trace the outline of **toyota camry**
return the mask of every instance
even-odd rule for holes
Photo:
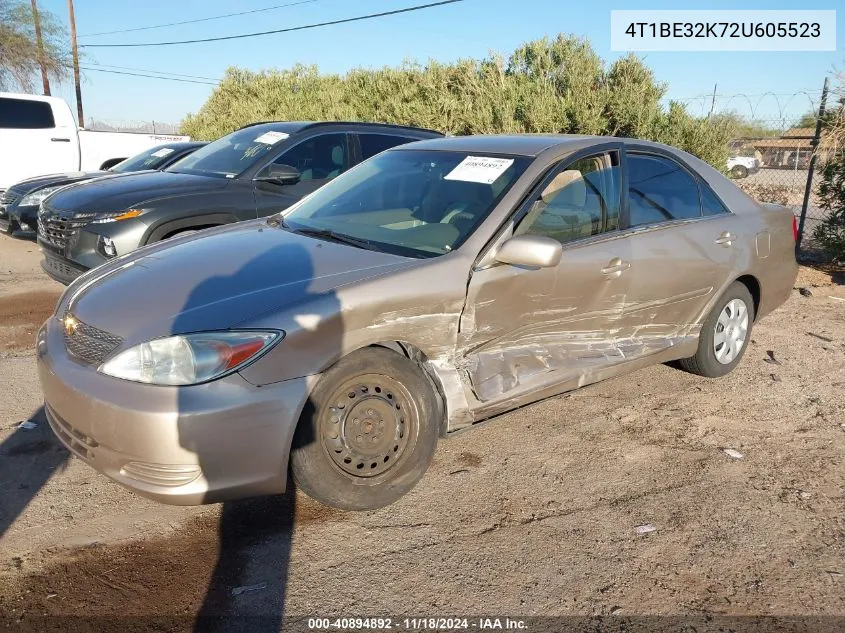
[[[421,479],[433,457],[438,439],[530,402],[655,364],[673,361],[683,369],[712,379],[726,375],[742,361],[755,323],[788,299],[796,276],[794,216],[787,208],[756,203],[716,170],[685,152],[646,141],[597,137],[526,135],[438,138],[395,147],[355,167],[279,214],[176,238],[129,253],[81,276],[69,287],[37,337],[38,366],[50,425],[69,450],[108,476],[142,494],[168,503],[195,504],[284,491],[289,475],[302,491],[327,504],[346,509],[372,509],[396,501]]]

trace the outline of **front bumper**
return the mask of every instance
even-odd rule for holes
[[[36,230],[37,226],[38,212],[39,206],[29,206],[24,207],[20,206],[15,206],[9,209],[9,215],[11,219],[19,224],[25,224],[29,226],[31,230]]]
[[[180,505],[194,505],[252,496],[281,493],[285,491],[288,457],[294,430],[309,392],[309,378],[299,378],[261,387],[252,386],[237,373],[207,384],[184,387],[166,387],[134,383],[98,374],[95,367],[81,364],[67,354],[61,321],[51,316],[38,333],[37,361],[48,420],[56,435],[68,449],[97,470],[130,489],[161,502]]]
[[[68,285],[73,282],[76,278],[85,273],[88,269],[68,260],[55,252],[49,247],[39,242],[43,256],[41,266],[45,273],[53,279],[64,285]]]

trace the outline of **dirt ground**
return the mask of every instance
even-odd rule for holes
[[[590,630],[607,630],[608,616],[657,615],[642,630],[689,630],[686,618],[704,618],[696,630],[713,630],[719,616],[829,616],[821,624],[781,630],[835,630],[845,628],[845,289],[842,270],[802,269],[797,286],[809,288],[811,297],[795,291],[787,304],[757,324],[744,360],[731,376],[711,381],[660,365],[517,410],[441,442],[432,468],[412,493],[389,508],[365,513],[334,512],[293,491],[280,497],[195,508],[168,507],[141,498],[99,475],[60,448],[44,422],[31,345],[35,330],[49,314],[60,287],[42,277],[34,243],[0,236],[0,628],[35,630],[275,630],[307,617],[392,615],[399,616],[573,616],[553,622],[549,630],[576,630],[592,616]],[[752,619],[730,630],[752,630]]]

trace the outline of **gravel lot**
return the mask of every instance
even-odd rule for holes
[[[726,379],[706,380],[661,365],[529,406],[441,442],[429,473],[411,494],[393,506],[374,512],[345,513],[327,509],[292,491],[283,497],[196,508],[167,507],[141,498],[102,477],[60,448],[44,422],[30,341],[61,289],[39,272],[39,251],[31,240],[0,238],[0,627],[111,630],[190,630],[197,613],[207,617],[196,630],[278,630],[280,617],[372,615],[687,615],[845,616],[845,290],[843,273],[802,269],[798,284],[812,290],[808,298],[795,291],[786,305],[759,323],[741,367]],[[226,621],[217,616],[262,615],[266,619]],[[635,528],[648,524],[655,530],[640,535]],[[27,419],[38,425],[30,430],[18,426]],[[98,620],[68,620],[76,616],[99,616]]]

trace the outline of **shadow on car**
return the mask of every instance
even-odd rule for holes
[[[219,522],[217,560],[194,623],[194,631],[225,631],[274,632],[282,629],[284,616],[296,505],[293,483],[289,480],[285,494],[251,500],[224,502]],[[280,262],[294,272],[295,279],[311,279],[315,268],[308,251],[300,246],[285,245],[272,248],[257,255],[232,274],[209,276],[191,290],[171,327],[173,333],[192,331],[196,312],[232,292],[264,288]],[[202,474],[212,483],[232,479],[232,464],[226,461],[227,452],[221,448],[221,442],[238,442],[238,429],[226,438],[215,436],[183,414],[179,419],[179,445],[197,455]],[[308,284],[301,284],[300,291],[284,285],[278,292],[278,303],[294,305],[316,298],[307,290]],[[176,409],[181,412],[189,411],[187,388],[181,391]],[[333,335],[337,339],[331,342],[339,352],[343,328],[338,328]],[[321,299],[337,303],[333,292],[320,295]],[[268,296],[267,311],[277,307]],[[300,436],[299,441],[315,441]],[[246,421],[231,420],[232,425]]]

